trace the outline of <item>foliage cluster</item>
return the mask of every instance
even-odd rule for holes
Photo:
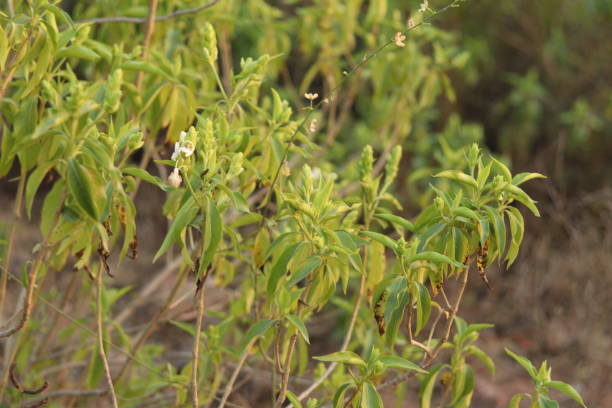
[[[69,360],[83,375],[62,382],[120,407],[147,403],[151,395],[169,406],[225,406],[245,365],[272,372],[271,405],[383,407],[380,391],[412,378],[420,384],[420,407],[429,407],[436,398],[445,406],[468,407],[473,397],[475,380],[469,355],[478,358],[493,372],[493,361],[474,343],[487,324],[468,324],[457,315],[470,270],[477,271],[488,286],[487,268],[493,261],[510,266],[517,257],[526,225],[517,203],[539,216],[537,206],[520,185],[543,175],[531,173],[512,174],[505,163],[479,149],[480,131],[453,117],[437,139],[429,134],[440,98],[455,99],[448,71],[465,68],[469,58],[456,36],[427,22],[460,2],[456,0],[435,10],[427,1],[398,9],[390,2],[334,1],[270,5],[260,1],[213,1],[190,13],[175,13],[194,5],[187,1],[114,1],[76,3],[67,11],[54,1],[34,0],[0,15],[0,104],[2,141],[0,176],[18,169],[14,217],[31,217],[36,199],[42,202],[39,222],[42,239],[19,275],[10,270],[15,228],[8,233],[0,291],[0,308],[18,312],[0,332],[5,341],[0,394],[8,406],[28,401],[28,393],[40,394],[33,403],[61,406],[62,388],[31,390],[59,361],[49,350],[74,343]],[[173,287],[164,305],[137,335],[128,331],[112,306],[130,296],[128,287],[111,287],[112,278],[138,253],[137,195],[141,182],[154,184],[167,195],[162,211],[171,223],[152,261],[174,263],[174,247],[180,250]],[[147,341],[185,283],[193,285],[196,322],[172,322],[193,339],[192,360],[178,370],[163,359],[162,349]],[[309,328],[322,312],[339,309],[346,324],[340,351],[315,357],[321,363],[313,370]],[[545,363],[538,372],[527,360],[510,353],[535,379],[532,407],[558,407],[548,395],[549,386],[585,405],[572,386],[552,379]],[[410,217],[399,215],[404,201],[394,188],[407,150],[413,157],[409,179],[422,210]],[[226,311],[207,312],[205,298],[210,291],[224,289],[234,292]],[[73,273],[71,289],[62,297],[45,282],[57,273]],[[132,23],[76,21],[119,13]],[[10,278],[26,289],[18,304],[8,306],[6,293],[19,287]],[[312,385],[299,393],[291,380],[308,372]],[[51,308],[70,320],[70,326],[58,332]],[[72,301],[85,311],[75,318],[62,311]],[[111,369],[109,355],[124,357]],[[408,38],[398,42],[396,32],[404,32]],[[521,395],[509,403],[518,407]]]

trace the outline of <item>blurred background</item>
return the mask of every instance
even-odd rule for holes
[[[529,378],[503,351],[504,345],[538,363],[547,359],[553,368],[553,379],[562,379],[577,388],[591,407],[612,407],[612,249],[612,0],[517,0],[511,1],[471,0],[411,32],[403,49],[388,50],[346,81],[317,119],[320,129],[315,141],[321,148],[310,160],[322,160],[323,166],[339,173],[354,171],[354,163],[365,144],[371,143],[378,155],[401,143],[405,151],[396,190],[402,199],[403,216],[410,219],[431,199],[426,190],[432,174],[461,162],[463,148],[476,141],[509,164],[514,172],[540,172],[549,178],[528,183],[525,190],[539,202],[541,219],[526,213],[525,241],[517,262],[508,270],[490,271],[491,291],[474,278],[461,315],[469,322],[495,323],[495,328],[482,335],[481,346],[497,361],[497,376],[490,378],[483,366],[477,381],[473,407],[504,407],[512,394],[530,390]],[[277,89],[297,110],[305,105],[304,92],[325,94],[343,80],[343,72],[406,25],[419,7],[419,1],[305,0],[221,0],[207,12],[160,24],[153,40],[162,44],[167,57],[199,47],[196,34],[202,21],[212,20],[219,38],[221,70],[226,78],[242,58],[273,54],[265,87]],[[167,223],[160,210],[165,193],[145,185],[139,195],[140,261],[132,272],[118,276],[118,284],[138,284],[164,234]],[[61,5],[75,20],[116,15],[146,17],[147,1],[130,0],[72,1],[63,1]],[[124,24],[92,25],[93,38],[109,43],[123,42],[128,50],[141,42],[143,26]],[[18,246],[24,250],[12,262],[20,266],[38,238],[35,220],[20,224]],[[16,187],[10,176],[1,181],[3,208],[10,208]],[[160,14],[197,5],[198,1],[160,1]],[[155,340],[172,345],[172,329],[159,331]],[[320,337],[332,334],[336,327],[333,320],[317,329]],[[9,211],[2,211],[1,233],[5,234],[11,221]],[[146,302],[134,325],[147,319]],[[430,7],[435,10],[447,3],[431,0]],[[81,66],[82,77],[97,75]]]

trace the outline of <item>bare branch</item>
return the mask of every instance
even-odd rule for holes
[[[148,22],[148,18],[139,18],[123,16],[119,16],[115,17],[106,17],[87,19],[75,22],[74,25],[85,24],[93,24],[116,23],[123,23],[144,24]],[[181,10],[165,15],[155,17],[154,22],[160,22],[167,21],[184,15],[195,14],[200,12],[217,4],[221,0],[212,0],[200,6]],[[62,26],[61,29],[67,28],[69,26]]]

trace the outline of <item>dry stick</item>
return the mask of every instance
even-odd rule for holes
[[[154,30],[155,22],[155,15],[156,15],[158,0],[150,0],[149,7],[149,11],[146,24],[146,29],[142,49],[141,57],[144,61],[148,57],[149,51],[149,47]],[[140,93],[142,86],[144,71],[139,71],[137,75],[136,84],[137,92]]]
[[[99,353],[103,363],[104,371],[107,382],[112,403],[114,408],[118,408],[117,398],[115,393],[112,379],[110,369],[104,347],[102,315],[102,293],[103,287],[102,278],[104,269],[102,257],[100,261],[99,269],[96,281],[97,285],[97,332]]]
[[[161,318],[169,309],[178,291],[184,282],[188,269],[184,268],[167,298],[165,303],[157,312],[148,324],[146,328],[140,336],[138,340],[129,353],[127,359],[113,380],[113,383],[116,384],[128,369],[134,359],[130,356],[135,356],[140,348],[152,333]]]
[[[8,272],[10,268],[10,262],[17,224],[21,217],[21,209],[24,192],[26,177],[26,172],[22,169],[19,180],[17,193],[14,205],[14,217],[9,235],[7,239],[7,244],[5,252],[4,259],[0,280],[0,323],[2,321],[8,278]]]
[[[192,391],[192,402],[194,408],[199,408],[198,393],[198,369],[200,340],[205,309],[205,284],[206,276],[197,296],[197,313],[196,330],[194,338],[193,352],[192,356],[193,360],[192,367],[191,383]]]
[[[254,339],[249,342],[245,348],[239,361],[234,370],[230,379],[225,388],[220,404],[218,408],[224,408],[228,398],[232,391],[235,382],[248,356],[250,348],[252,347],[253,343],[257,339]]]
[[[75,25],[82,24],[88,24],[119,23],[132,23],[139,24],[148,23],[149,18],[138,18],[122,16],[117,17],[108,17],[87,19],[80,21],[74,22]],[[181,10],[162,16],[158,16],[154,18],[154,22],[162,22],[185,15],[197,13],[213,6],[221,0],[213,0],[200,6]],[[60,28],[66,28],[65,26]]]

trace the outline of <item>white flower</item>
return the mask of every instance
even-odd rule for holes
[[[180,133],[179,140],[180,142],[184,142],[185,140],[185,136],[186,138],[187,134],[185,131],[181,131]]]
[[[307,99],[311,101],[313,101],[319,97],[318,93],[305,93],[304,96]]]
[[[429,1],[427,0],[423,0],[418,11],[420,13],[422,13],[428,10],[429,8]]]
[[[186,157],[188,157],[192,155],[195,149],[195,147],[193,143],[189,141],[184,141],[186,142],[182,142],[179,152],[185,156]]]
[[[175,167],[173,171],[168,178],[168,184],[174,187],[179,187],[182,181],[182,177],[180,176],[179,171],[177,167]]]
[[[406,43],[402,42],[406,39],[406,37],[403,33],[399,32],[397,32],[393,38],[393,41],[396,46],[400,47],[404,47]]]
[[[407,25],[409,29],[410,29],[414,28],[415,24],[414,20],[413,18],[409,18],[407,22]]]

